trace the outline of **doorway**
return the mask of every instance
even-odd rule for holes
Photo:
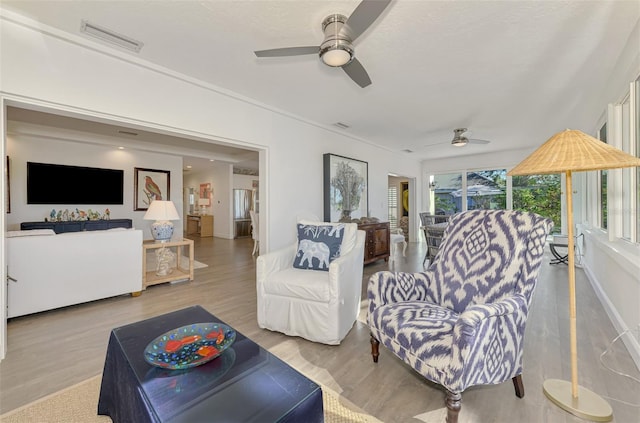
[[[403,176],[399,176],[394,174],[388,174],[388,218],[391,232],[395,233],[398,229],[402,230],[406,240],[413,240],[412,232],[414,232],[413,228],[416,203],[415,192],[415,179]]]

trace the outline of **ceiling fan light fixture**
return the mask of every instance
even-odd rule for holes
[[[354,56],[354,50],[351,41],[339,32],[347,19],[344,15],[334,14],[326,17],[322,24],[323,31],[325,35],[325,39],[321,45],[319,55],[323,62],[327,65],[333,67],[340,67],[345,65],[352,61]]]
[[[463,147],[468,144],[468,139],[464,137],[460,137],[452,140],[452,145],[458,147]]]
[[[327,51],[321,54],[322,61],[329,66],[335,67],[339,67],[343,66],[351,61],[352,55],[346,50],[338,48],[327,50]]]

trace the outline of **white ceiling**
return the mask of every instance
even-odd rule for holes
[[[356,55],[374,83],[364,89],[353,83],[341,69],[327,67],[315,56],[258,59],[252,51],[279,47],[319,45],[323,38],[320,22],[332,12],[349,16],[360,1],[291,1],[273,0],[235,1],[62,1],[2,0],[2,7],[20,13],[48,25],[78,35],[82,18],[145,43],[141,51],[134,56],[204,81],[267,106],[397,152],[409,149],[408,157],[427,159],[535,147],[564,127],[590,131],[605,109],[599,98],[623,48],[640,17],[640,1],[422,1],[394,0],[376,21],[355,43]],[[487,145],[468,145],[462,149],[449,145],[454,128],[468,127],[468,137],[492,141]],[[351,127],[343,130],[332,125],[339,121]]]

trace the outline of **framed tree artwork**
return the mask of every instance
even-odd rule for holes
[[[349,222],[353,219],[366,217],[368,212],[368,163],[363,161],[328,153],[323,156],[324,192],[324,220],[328,222]]]
[[[134,211],[146,211],[153,200],[170,200],[170,171],[141,168],[134,168]]]

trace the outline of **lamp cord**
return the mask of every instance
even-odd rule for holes
[[[627,329],[614,338],[606,349],[600,354],[599,359],[601,364],[608,370],[616,374],[630,379],[635,382],[640,384],[640,379],[633,376],[614,369],[608,365],[604,361],[604,357],[610,350],[616,341],[617,341],[623,336],[628,333],[631,333],[631,330]],[[621,403],[633,407],[640,408],[640,404],[631,403],[621,400],[615,398],[609,397],[602,395],[602,397],[607,399]]]

